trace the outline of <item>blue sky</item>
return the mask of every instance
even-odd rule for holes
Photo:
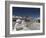
[[[19,7],[12,7],[12,12],[14,16],[27,16],[36,17],[40,17],[40,8],[31,8]]]

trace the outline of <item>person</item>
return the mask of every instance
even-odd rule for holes
[[[22,21],[19,19],[17,19],[14,27],[14,30],[19,29],[21,25],[19,23]]]

